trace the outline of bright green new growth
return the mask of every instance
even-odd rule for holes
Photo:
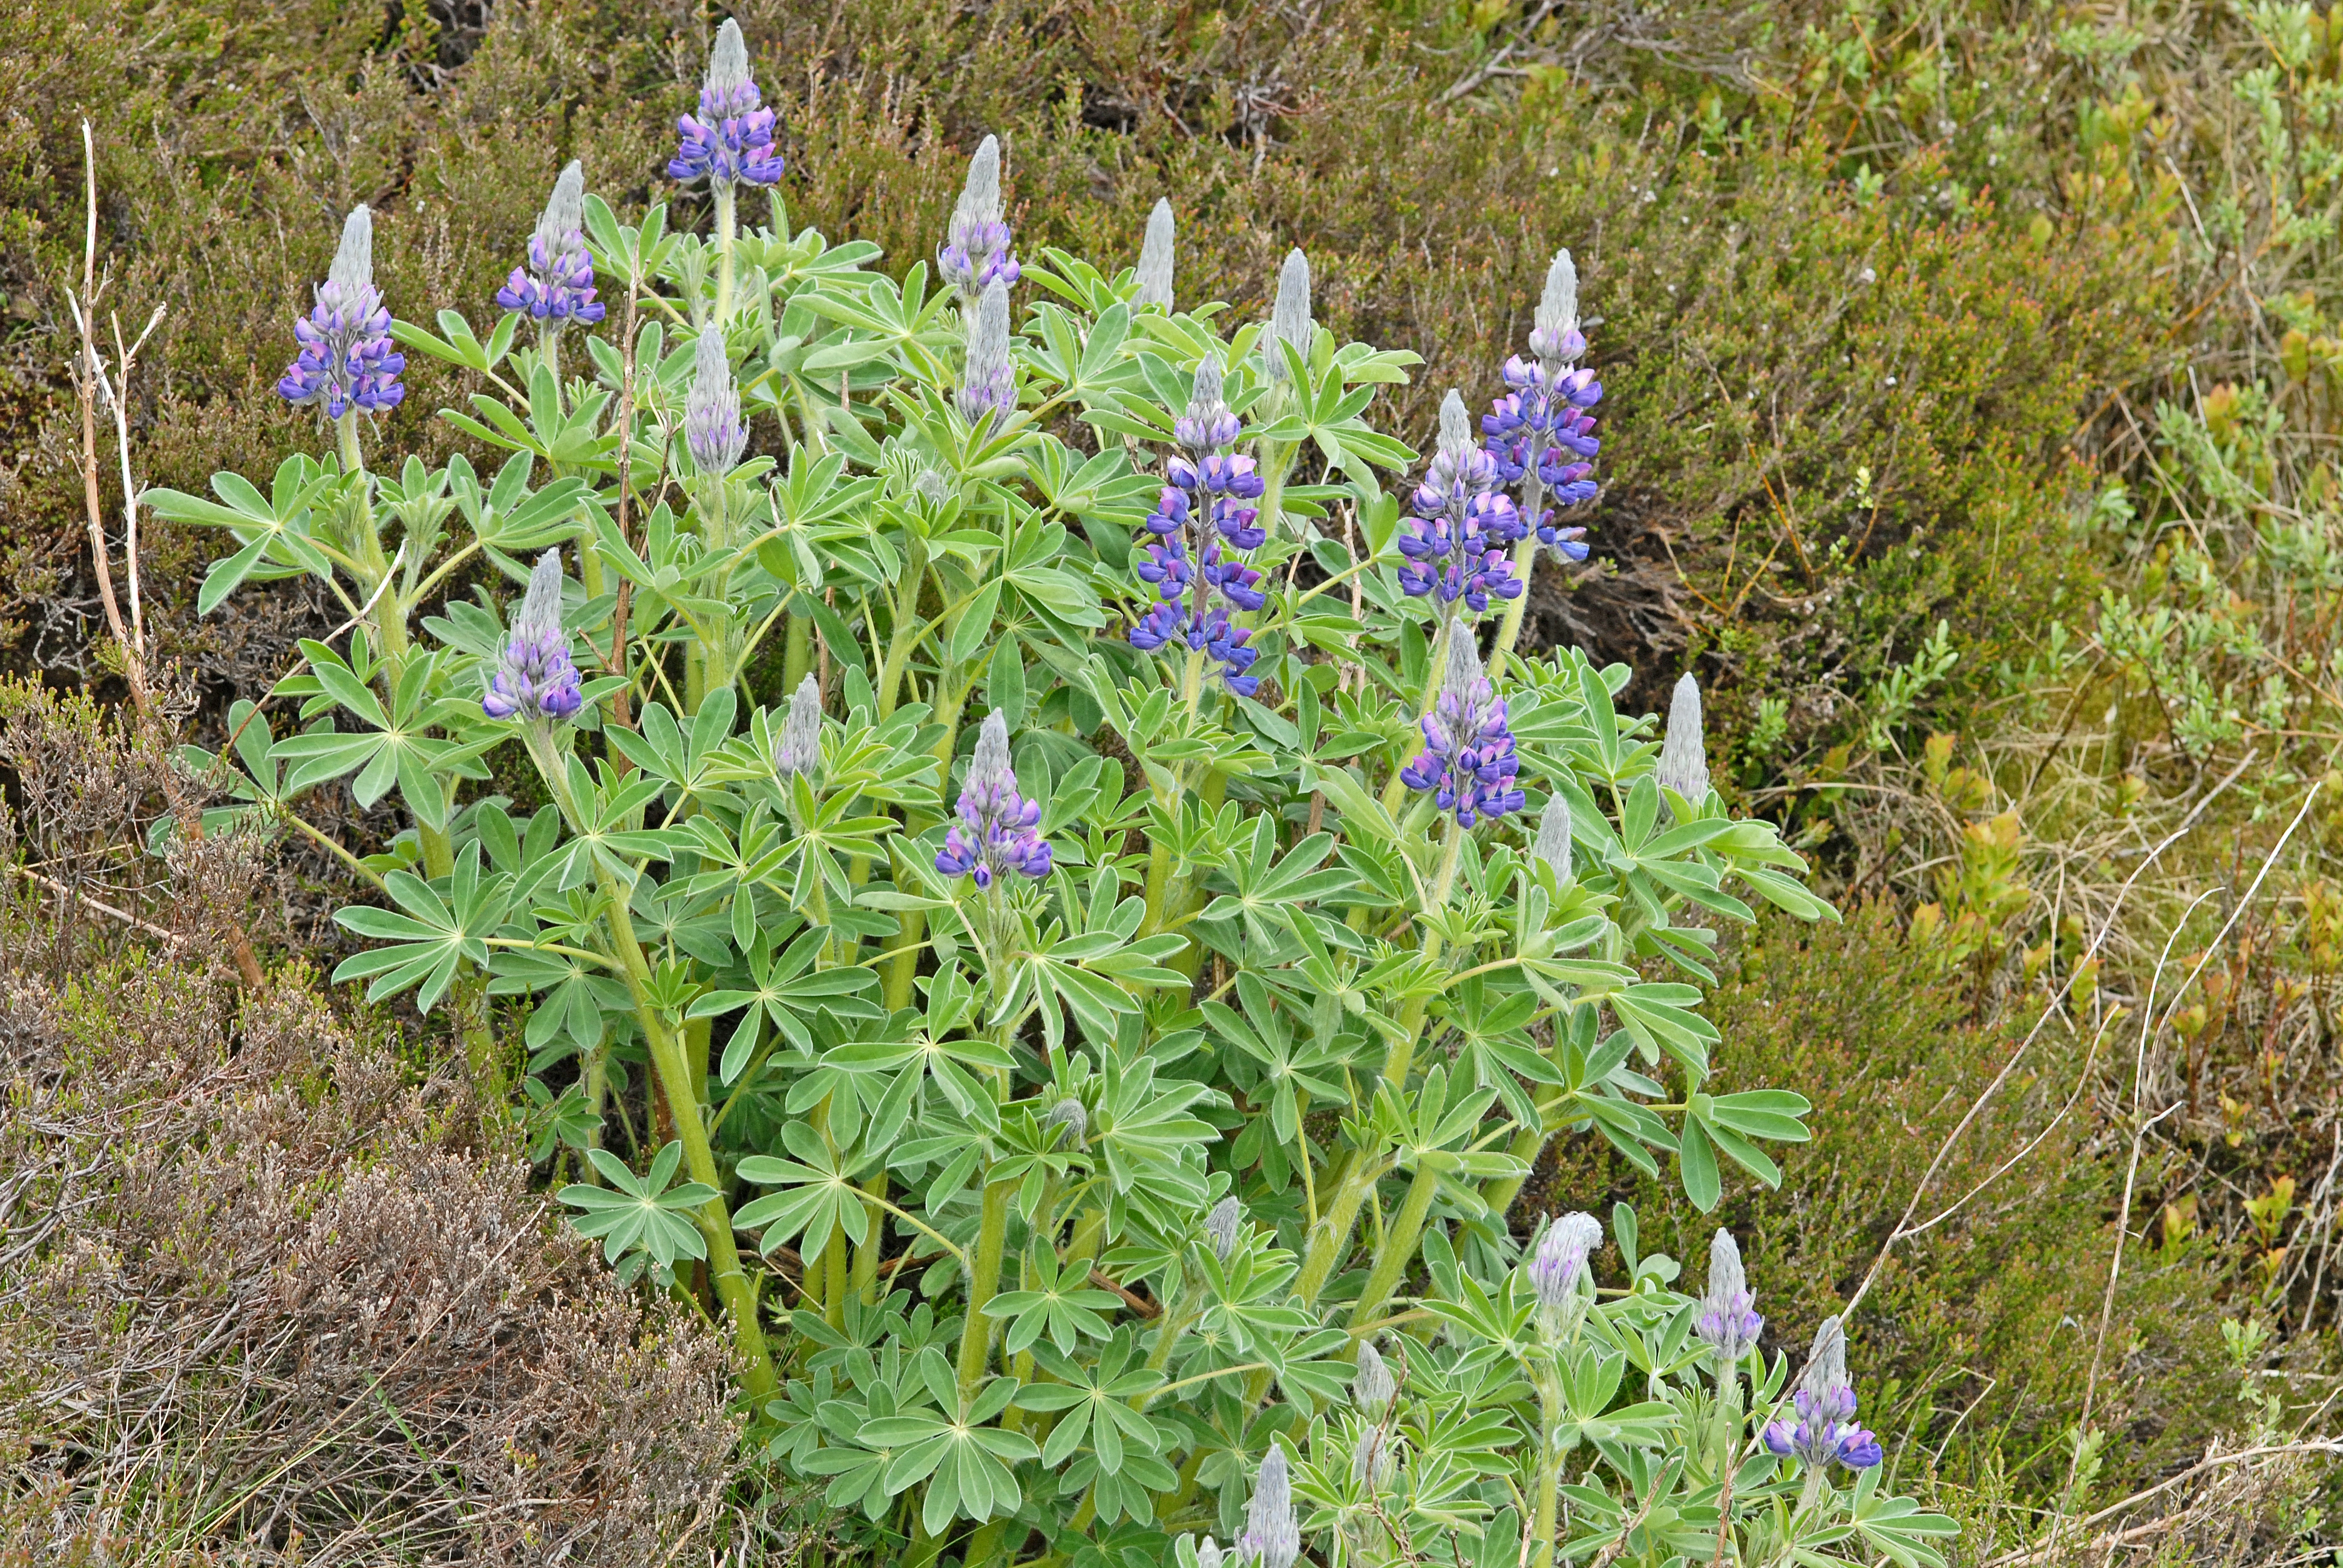
[[[458,1010],[482,1091],[508,1100],[498,1024],[524,1018],[529,1081],[586,1179],[561,1192],[623,1270],[699,1302],[729,1330],[758,1442],[893,1561],[1054,1562],[1117,1529],[1193,1563],[1242,1530],[1289,1562],[1288,1502],[1305,1549],[1329,1563],[1386,1563],[1453,1535],[1486,1564],[1588,1557],[1625,1529],[1641,1554],[1713,1552],[1725,1478],[1740,1561],[1831,1553],[1931,1563],[1946,1523],[1872,1489],[1804,1483],[1749,1442],[1781,1392],[1784,1364],[1723,1419],[1670,1261],[1639,1257],[1623,1209],[1585,1311],[1542,1314],[1513,1200],[1551,1138],[1592,1135],[1714,1208],[1725,1159],[1770,1184],[1779,1172],[1760,1143],[1803,1141],[1805,1101],[1783,1089],[1716,1093],[1703,998],[1718,921],[1753,919],[1748,894],[1806,920],[1832,918],[1773,830],[1704,788],[1663,794],[1651,722],[1617,714],[1626,668],[1491,650],[1537,824],[1524,811],[1468,831],[1394,785],[1447,668],[1479,662],[1395,582],[1394,518],[1375,479],[1415,460],[1367,417],[1416,358],[1317,333],[1297,252],[1274,320],[1222,338],[1155,285],[1045,252],[1003,349],[993,320],[974,365],[952,291],[865,270],[874,248],[772,223],[703,246],[585,199],[597,274],[640,303],[633,344],[585,336],[587,379],[567,383],[506,325],[483,343],[454,312],[396,336],[480,380],[457,427],[514,454],[498,472],[295,457],[264,487],[218,475],[216,501],[157,491],[157,511],[235,534],[206,602],[256,577],[312,575],[358,620],[346,653],[307,643],[299,729],[249,718],[233,760],[255,818],[337,779],[369,806],[396,793],[414,827],[387,846],[335,849],[382,897],[339,918],[373,944],[338,975]],[[1226,362],[1225,399],[1268,486],[1252,698],[1200,678],[1206,656],[1142,658],[1121,636],[1151,601],[1129,541],[1154,506],[1198,367]],[[438,601],[458,569],[570,547],[586,592],[570,626],[586,706],[562,728],[491,723],[478,699],[505,637],[489,602]],[[950,878],[935,868],[960,789],[1009,761],[1052,852],[1047,877]],[[621,1081],[673,1140],[627,1161],[604,1143]],[[484,790],[490,751],[518,740],[548,802],[531,812]],[[1008,752],[971,770],[972,708],[1001,715]]]

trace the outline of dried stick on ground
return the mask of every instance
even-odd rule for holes
[[[93,137],[86,119],[81,124],[85,156],[86,224],[82,292],[66,291],[80,345],[71,367],[80,405],[84,492],[94,568],[110,630],[121,654],[137,723],[159,742],[163,716],[157,713],[146,666],[140,594],[136,519],[137,494],[130,468],[126,401],[136,355],[162,319],[166,309],[158,305],[134,343],[124,347],[118,321],[113,325],[116,353],[111,376],[98,346],[96,316],[102,286],[96,274],[96,183]],[[126,626],[115,590],[100,490],[96,417],[101,406],[110,413],[116,428],[126,520],[126,574],[132,617]],[[241,922],[223,913],[223,935],[245,986],[257,989],[264,981],[258,960]],[[179,785],[176,773],[166,765],[161,776],[179,831],[196,842],[205,838],[200,809]]]

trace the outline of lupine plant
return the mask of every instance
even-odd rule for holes
[[[1157,209],[1135,268],[1012,249],[999,144],[983,143],[931,268],[787,224],[774,129],[737,27],[724,25],[668,174],[707,189],[709,237],[673,226],[664,203],[624,219],[568,168],[488,316],[395,322],[370,276],[371,216],[353,213],[280,391],[319,419],[320,450],[151,505],[234,538],[200,591],[206,612],[248,582],[310,577],[349,621],[197,762],[236,797],[219,810],[314,838],[379,896],[338,916],[368,947],[338,975],[453,1014],[478,1085],[577,1176],[558,1194],[620,1271],[725,1326],[753,1443],[828,1515],[831,1544],[890,1562],[1100,1562],[1124,1547],[1194,1564],[1569,1560],[1596,1553],[1810,1560],[1841,1543],[1919,1563],[1936,1524],[1882,1493],[1833,1337],[1783,1408],[1728,1240],[1701,1302],[1614,1217],[1620,1282],[1598,1290],[1595,1221],[1521,1214],[1515,1200],[1550,1139],[1591,1135],[1713,1208],[1727,1161],[1770,1183],[1808,1105],[1786,1089],[1718,1090],[1701,1004],[1718,927],[1765,903],[1828,919],[1770,825],[1734,817],[1710,787],[1689,685],[1659,743],[1614,705],[1629,670],[1517,649],[1523,591],[1544,552],[1581,558],[1598,399],[1565,253],[1479,427],[1453,392],[1425,469],[1367,417],[1415,357],[1341,342],[1312,318],[1307,260],[1289,256],[1266,324],[1174,297],[1172,208]],[[467,451],[437,467],[369,452],[367,417],[398,404],[404,350],[465,371]],[[293,808],[329,786],[404,824],[381,844],[334,842]],[[741,222],[741,187],[766,187],[769,222]]]

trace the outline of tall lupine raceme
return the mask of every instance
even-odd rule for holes
[[[962,190],[949,223],[946,238],[939,252],[939,271],[943,280],[958,290],[964,302],[976,303],[993,284],[1014,285],[1022,274],[1012,250],[1012,234],[1005,218],[1001,188],[1001,155],[998,138],[988,134],[971,157]]]
[[[558,549],[544,551],[533,568],[524,599],[511,621],[508,638],[481,701],[482,713],[490,719],[517,719],[528,724],[562,721],[574,718],[583,702],[579,674],[572,659],[561,617],[562,569]]]
[[[1014,873],[1037,880],[1050,874],[1053,851],[1038,831],[1040,802],[1027,800],[1020,794],[1011,761],[1006,719],[997,709],[985,719],[957,807],[958,820],[949,829],[944,847],[935,857],[936,869],[949,876],[968,876],[979,890],[994,890],[1002,877]]]
[[[1823,1468],[1834,1462],[1851,1470],[1865,1470],[1879,1464],[1883,1453],[1875,1435],[1854,1422],[1858,1402],[1846,1371],[1845,1334],[1840,1318],[1825,1318],[1817,1332],[1794,1397],[1795,1422],[1777,1420],[1768,1423],[1763,1434],[1765,1447],[1778,1456],[1795,1459],[1809,1471],[1809,1503]]]
[[[1557,792],[1550,797],[1541,814],[1532,846],[1534,857],[1551,868],[1556,882],[1567,882],[1574,877],[1574,858],[1571,814],[1567,801]]]
[[[1721,1377],[1756,1346],[1765,1320],[1755,1311],[1755,1295],[1748,1288],[1736,1242],[1728,1231],[1718,1229],[1712,1241],[1706,1290],[1699,1303],[1699,1313],[1694,1322],[1694,1334],[1713,1351]]]
[[[1523,486],[1522,525],[1564,558],[1583,562],[1588,554],[1584,528],[1559,525],[1555,515],[1584,505],[1597,494],[1591,461],[1601,450],[1590,409],[1602,398],[1603,389],[1591,369],[1575,367],[1587,349],[1577,312],[1578,278],[1569,251],[1562,250],[1551,264],[1530,337],[1531,358],[1509,357],[1503,375],[1510,389],[1481,420],[1484,447],[1503,483]]]
[[[528,246],[528,262],[515,267],[494,298],[499,307],[557,328],[568,321],[588,326],[603,320],[607,307],[597,299],[592,258],[584,236],[584,188],[581,162],[573,159],[563,170]]]
[[[1290,346],[1306,360],[1314,339],[1315,326],[1312,315],[1312,271],[1306,256],[1298,246],[1290,250],[1282,266],[1268,332],[1262,344],[1264,376],[1272,386],[1283,386],[1291,379],[1280,345]]]
[[[728,202],[736,184],[770,187],[782,177],[786,163],[774,146],[775,111],[761,106],[761,93],[753,78],[745,41],[737,22],[728,18],[721,25],[712,46],[695,114],[684,113],[676,123],[681,141],[667,169],[669,177],[683,183],[705,179]]]
[[[1239,1559],[1250,1568],[1293,1568],[1301,1554],[1302,1540],[1294,1505],[1289,1464],[1283,1450],[1272,1443],[1262,1459],[1247,1509],[1245,1528],[1237,1543]]]
[[[1524,591],[1504,551],[1524,535],[1521,512],[1499,487],[1498,464],[1471,437],[1470,417],[1460,394],[1452,389],[1443,402],[1439,447],[1410,499],[1413,515],[1403,522],[1396,546],[1405,558],[1396,573],[1401,588],[1410,596],[1429,596],[1443,607],[1461,602],[1474,614],[1487,609],[1491,598],[1511,599]]]
[[[1480,821],[1519,810],[1525,802],[1525,792],[1515,787],[1519,760],[1504,699],[1497,698],[1483,673],[1469,625],[1450,623],[1443,680],[1432,709],[1421,720],[1426,749],[1398,775],[1410,789],[1432,793],[1440,811],[1453,813],[1459,828],[1469,829]]]
[[[804,677],[791,697],[781,731],[775,740],[773,759],[776,776],[785,783],[800,776],[812,779],[820,766],[821,695],[818,678],[810,672]]]
[[[748,442],[748,431],[722,327],[712,323],[700,331],[695,344],[694,377],[687,397],[683,430],[687,450],[701,474],[721,477],[739,465]]]
[[[1189,405],[1173,427],[1181,448],[1166,460],[1166,479],[1145,525],[1149,537],[1135,573],[1154,589],[1157,601],[1127,633],[1131,645],[1148,652],[1178,642],[1218,663],[1220,678],[1231,691],[1250,698],[1259,689],[1259,678],[1248,673],[1259,656],[1249,644],[1252,629],[1236,626],[1232,613],[1259,610],[1266,601],[1261,574],[1235,552],[1259,548],[1265,540],[1257,508],[1248,504],[1264,493],[1254,459],[1227,451],[1242,436],[1242,425],[1224,401],[1222,367],[1218,356],[1208,356],[1198,367]]]
[[[398,406],[406,391],[398,377],[407,364],[390,337],[391,317],[373,279],[371,211],[361,204],[347,215],[327,281],[317,288],[312,311],[295,323],[297,355],[277,387],[279,395],[296,407],[316,407],[334,421],[354,412],[384,413]]]

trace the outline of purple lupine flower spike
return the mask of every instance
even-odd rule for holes
[[[1259,1568],[1292,1568],[1300,1557],[1302,1542],[1293,1503],[1289,1466],[1282,1450],[1273,1444],[1262,1457],[1247,1512],[1246,1528],[1238,1541],[1240,1559]]]
[[[400,403],[406,390],[397,378],[406,365],[389,336],[391,317],[373,282],[371,212],[362,204],[348,214],[327,281],[317,288],[312,312],[295,323],[297,356],[277,385],[278,394],[294,406],[317,406],[334,420],[351,411],[386,412]]]
[[[1840,1318],[1825,1318],[1818,1331],[1794,1400],[1796,1422],[1772,1421],[1762,1436],[1767,1448],[1780,1457],[1795,1457],[1810,1468],[1835,1462],[1853,1471],[1878,1465],[1883,1454],[1876,1435],[1854,1422],[1858,1402],[1846,1373],[1845,1335]]]
[[[1473,445],[1470,418],[1460,394],[1452,389],[1443,402],[1439,447],[1412,499],[1413,517],[1407,518],[1396,543],[1405,559],[1397,571],[1402,590],[1413,596],[1431,596],[1443,606],[1462,602],[1475,613],[1485,610],[1492,598],[1511,599],[1523,592],[1505,551],[1527,532],[1519,510],[1500,487],[1499,466],[1485,448]]]
[[[1513,786],[1519,763],[1503,699],[1496,697],[1482,668],[1470,626],[1452,620],[1448,632],[1448,651],[1442,689],[1430,713],[1421,720],[1427,749],[1401,772],[1401,779],[1412,789],[1433,792],[1439,809],[1454,812],[1459,827],[1470,829],[1477,821],[1521,809],[1526,794]]]
[[[934,860],[938,870],[950,876],[969,875],[979,889],[992,890],[1002,876],[1012,871],[1035,879],[1049,875],[1052,862],[1051,848],[1039,834],[1040,805],[1020,796],[1010,759],[1006,719],[997,709],[984,720],[958,805],[959,820],[949,829],[945,845]]]
[[[1152,305],[1169,313],[1172,309],[1174,261],[1175,217],[1169,201],[1160,198],[1151,214],[1135,274],[1135,304],[1141,308]]]
[[[694,381],[687,397],[684,427],[685,442],[696,466],[705,474],[726,475],[739,462],[749,438],[721,327],[712,323],[701,330],[697,340]]]
[[[1242,424],[1224,401],[1224,372],[1217,354],[1199,363],[1188,407],[1174,420],[1174,438],[1181,449],[1166,460],[1167,485],[1160,490],[1156,510],[1143,522],[1149,535],[1136,573],[1155,589],[1158,601],[1128,633],[1131,645],[1148,652],[1177,642],[1219,661],[1221,678],[1231,691],[1251,698],[1261,678],[1247,673],[1259,656],[1248,644],[1252,630],[1234,626],[1230,613],[1260,609],[1267,600],[1262,573],[1234,553],[1257,548],[1267,538],[1252,502],[1266,487],[1253,458],[1227,452],[1242,435]]]
[[[959,409],[972,427],[980,426],[996,413],[1005,417],[1017,408],[1017,394],[1010,341],[1007,283],[996,279],[984,287],[967,325],[965,362],[962,381],[955,395]]]
[[[774,111],[761,106],[761,94],[753,80],[746,45],[737,22],[726,19],[712,46],[697,112],[678,117],[680,147],[668,167],[669,177],[685,182],[706,178],[713,186],[749,185],[769,186],[779,181],[785,163],[773,146]]]
[[[526,313],[539,322],[593,324],[603,319],[607,307],[596,299],[592,259],[583,236],[584,189],[581,163],[573,159],[563,170],[528,246],[528,264],[515,267],[496,296],[497,304],[507,311]]]
[[[1592,500],[1598,491],[1591,462],[1601,447],[1590,410],[1604,392],[1591,367],[1573,367],[1587,348],[1578,316],[1578,278],[1569,251],[1561,250],[1551,264],[1529,341],[1531,358],[1509,358],[1503,374],[1511,390],[1481,419],[1484,446],[1504,484],[1526,484],[1523,525],[1564,558],[1581,562],[1588,557],[1584,528],[1558,526],[1555,516]]]
[[[965,302],[976,303],[993,283],[1015,284],[1022,274],[1011,249],[1012,235],[1004,216],[1001,194],[1000,146],[997,137],[987,135],[971,158],[963,188],[948,226],[946,241],[938,253],[940,276],[958,289]]]
[[[1707,1290],[1700,1302],[1700,1312],[1694,1322],[1694,1333],[1715,1352],[1719,1376],[1726,1375],[1758,1342],[1765,1319],[1754,1310],[1754,1294],[1749,1291],[1737,1245],[1729,1231],[1717,1230],[1710,1249]]]
[[[482,700],[483,713],[492,719],[518,719],[527,722],[567,720],[583,706],[579,674],[570,656],[568,639],[561,623],[562,568],[558,548],[547,550],[535,564],[521,607],[512,618],[508,639]]]

